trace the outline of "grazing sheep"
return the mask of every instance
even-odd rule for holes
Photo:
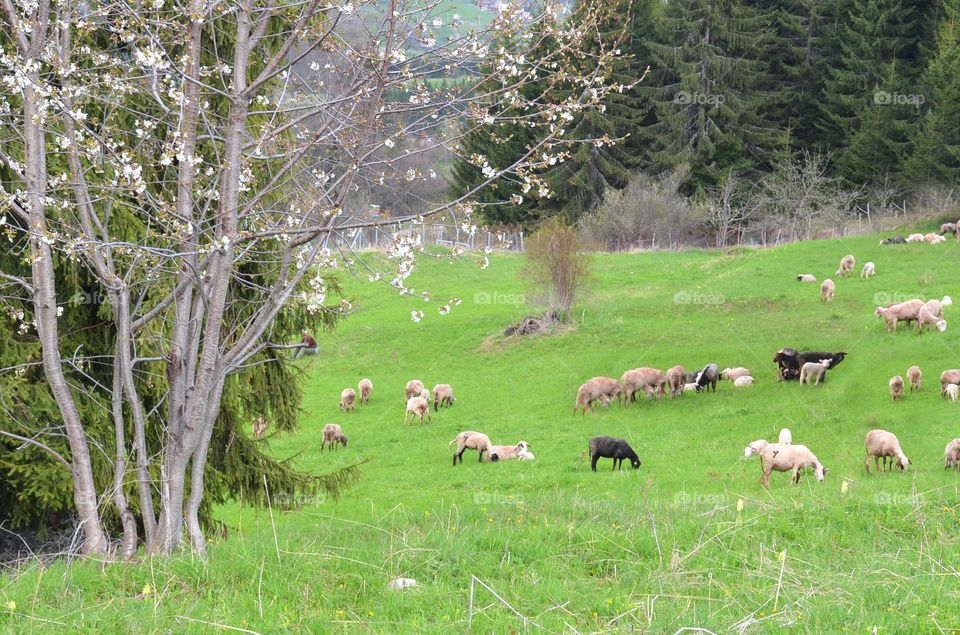
[[[489,437],[485,434],[472,431],[463,431],[448,443],[448,447],[454,443],[457,443],[457,449],[453,456],[453,465],[457,465],[457,459],[462,465],[462,456],[466,449],[473,449],[479,452],[478,461],[482,463],[484,452],[490,453],[491,445]]]
[[[923,234],[913,233],[906,238],[906,242],[909,243],[924,242],[925,239]]]
[[[648,399],[661,398],[664,394],[667,381],[666,375],[658,369],[647,367],[641,367],[624,372],[621,381],[624,398],[627,403],[636,401],[636,393],[642,390],[646,392]]]
[[[752,376],[742,376],[735,379],[734,384],[735,387],[744,387],[751,386],[755,381]]]
[[[960,438],[954,439],[947,444],[945,448],[945,459],[944,468],[947,469],[951,467],[960,470]]]
[[[323,452],[327,444],[329,444],[332,450],[338,443],[346,448],[348,441],[347,437],[343,433],[341,428],[342,427],[336,424],[331,423],[324,425],[322,436],[321,452]]]
[[[945,235],[943,234],[950,233],[956,235],[958,230],[958,226],[957,223],[943,223],[940,228],[940,235]]]
[[[960,396],[960,385],[956,384],[948,384],[946,388],[946,395],[952,402],[956,402]]]
[[[875,275],[875,264],[871,261],[867,261],[864,265],[861,272],[860,277],[863,278],[867,277],[871,277]]]
[[[412,397],[419,396],[424,389],[424,385],[422,381],[418,379],[414,379],[407,382],[405,389],[405,393],[404,402],[408,401]]]
[[[582,414],[584,415],[595,401],[601,401],[604,407],[609,406],[609,400],[598,383],[593,381],[586,381],[578,390],[573,413],[575,415],[578,409],[582,409]]]
[[[845,358],[846,352],[833,353],[812,351],[800,353],[791,348],[782,348],[772,360],[778,365],[778,381],[798,379],[803,364],[809,362],[817,362],[829,358],[831,370],[839,365]]]
[[[592,377],[589,381],[592,381],[596,383],[600,386],[601,391],[606,397],[608,401],[616,400],[619,404],[622,393],[622,388],[619,382],[615,379],[603,376]]]
[[[908,240],[901,236],[897,236],[889,238],[880,241],[879,245],[902,244],[908,242]]]
[[[348,388],[341,391],[341,398],[339,406],[343,412],[353,411],[356,397],[355,390]]]
[[[452,386],[448,384],[437,384],[433,389],[433,394],[434,408],[435,412],[441,407],[446,406],[451,408],[455,401]]]
[[[851,254],[843,257],[840,262],[839,267],[835,274],[839,278],[852,273],[855,267],[856,261],[855,257]]]
[[[788,445],[792,444],[792,435],[791,431],[787,428],[782,428],[779,434],[779,443]]]
[[[492,462],[502,461],[514,459],[519,459],[520,455],[525,453],[529,455],[529,443],[521,440],[514,446],[495,445],[490,447],[487,455],[487,459]]]
[[[865,439],[865,448],[867,456],[864,462],[865,470],[869,473],[868,459],[874,457],[876,471],[880,471],[879,462],[882,457],[884,470],[888,469],[888,459],[890,459],[889,470],[893,467],[894,463],[893,459],[897,459],[896,464],[901,470],[905,471],[910,462],[904,453],[896,436],[892,433],[877,428],[868,432]]]
[[[734,382],[737,378],[751,375],[750,371],[746,368],[742,367],[737,367],[735,368],[726,368],[721,372],[721,376],[728,381]]]
[[[431,400],[431,396],[430,392],[427,388],[423,388],[420,392],[418,396],[422,398],[428,402],[428,405]]]
[[[769,489],[769,482],[772,471],[784,472],[792,471],[791,483],[795,485],[799,483],[800,477],[800,470],[806,468],[813,468],[816,481],[823,481],[829,469],[823,466],[812,452],[804,445],[778,444],[769,444],[761,449],[759,453],[761,461],[762,471],[761,484],[765,489]]]
[[[428,400],[421,396],[416,396],[411,398],[407,401],[404,424],[407,424],[408,419],[412,422],[413,418],[419,416],[421,427],[423,424],[423,419],[425,414],[430,422],[433,422],[429,412],[429,404]]]
[[[931,299],[924,303],[918,312],[917,327],[918,333],[922,333],[925,326],[935,326],[938,330],[942,332],[946,330],[947,324],[943,317],[943,304],[940,300]]]
[[[596,472],[597,461],[601,458],[613,458],[613,470],[621,468],[623,459],[628,459],[635,470],[641,466],[641,460],[636,453],[624,439],[610,437],[608,436],[596,436],[589,441],[588,448],[591,458],[591,469]]]
[[[901,399],[903,395],[904,383],[901,376],[897,375],[889,380],[889,388],[892,400],[895,402]]]
[[[696,382],[697,384],[697,392],[704,392],[708,386],[715,392],[719,376],[718,366],[714,363],[711,363],[706,366],[698,373]]]
[[[373,384],[370,379],[364,378],[358,384],[361,405],[368,405],[370,396],[373,389]]]
[[[671,398],[682,395],[684,386],[686,382],[687,371],[682,365],[678,365],[670,368],[666,373],[667,385],[669,389]]]
[[[829,302],[834,299],[835,289],[835,283],[830,279],[825,279],[821,285],[820,291],[821,301],[824,302]]]
[[[907,376],[910,386],[910,392],[918,391],[921,389],[922,381],[922,376],[921,369],[915,365],[909,368],[907,372]]]
[[[257,439],[261,438],[265,432],[268,426],[266,419],[263,415],[259,415],[252,421],[252,433],[254,438]]]
[[[942,372],[940,380],[941,386],[941,397],[944,397],[946,393],[946,387],[950,384],[960,384],[960,370],[956,369],[949,369]]]
[[[811,274],[801,274],[796,276],[796,280],[800,282],[805,282],[810,283],[817,282],[817,278]]]
[[[892,304],[886,307],[877,307],[874,314],[885,321],[888,331],[894,332],[899,322],[904,321],[909,326],[910,322],[918,320],[920,308],[924,306],[924,302],[919,299],[913,299],[905,302]]]
[[[812,378],[815,385],[819,385],[824,380],[826,371],[831,363],[829,359],[824,359],[819,362],[809,362],[802,364],[800,376],[800,384],[809,384]]]
[[[770,444],[764,439],[759,439],[748,444],[744,449],[744,454],[745,458],[750,458],[751,456],[759,454],[761,450]]]

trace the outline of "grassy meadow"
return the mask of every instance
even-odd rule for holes
[[[362,479],[337,502],[316,496],[297,511],[256,509],[237,501],[218,509],[216,516],[231,528],[229,537],[212,545],[207,563],[192,557],[102,566],[92,562],[33,567],[0,578],[0,632],[161,633],[491,632],[661,633],[696,627],[718,632],[870,633],[960,632],[960,473],[943,470],[943,445],[960,434],[960,405],[939,399],[939,374],[960,364],[960,303],[946,309],[947,332],[887,334],[874,306],[911,297],[959,296],[960,244],[878,246],[878,235],[789,245],[772,250],[696,251],[596,255],[593,281],[577,302],[576,325],[549,336],[506,341],[499,332],[531,311],[517,256],[497,255],[483,272],[473,258],[422,260],[408,284],[436,298],[400,297],[389,287],[346,274],[342,282],[358,310],[334,332],[318,337],[322,354],[302,360],[307,385],[302,428],[295,436],[269,438],[270,450],[317,474],[367,458]],[[572,416],[576,388],[586,379],[642,366],[698,368],[708,363],[751,368],[758,383],[742,390],[721,382],[716,393],[620,406]],[[822,484],[807,473],[795,488],[786,474],[774,474],[769,492],[759,486],[760,461],[743,459],[743,446],[759,437],[774,440],[784,425],[831,470]],[[849,353],[821,387],[776,382],[773,354],[782,346]],[[477,464],[475,451],[453,468],[448,441],[467,428],[485,432],[502,445],[528,440],[536,461]],[[403,425],[402,390],[411,378],[453,384],[458,402],[424,426]],[[908,473],[865,474],[863,437],[871,427],[894,431],[913,463]],[[597,433],[627,438],[643,459],[641,469],[612,472],[609,459],[591,473],[586,442]],[[798,272],[829,278],[847,252],[876,263],[876,278],[837,280],[836,301],[821,305],[818,285],[795,282]],[[915,363],[924,371],[923,391],[891,404],[886,382]],[[340,391],[369,376],[375,387],[370,405],[345,415],[337,409]],[[320,454],[321,428],[328,422],[341,423],[350,445]],[[397,575],[417,579],[417,587],[396,591],[385,587]],[[464,301],[447,316],[436,310],[454,295]],[[426,313],[420,325],[409,319],[415,309]],[[475,576],[473,613],[470,621],[471,576]]]

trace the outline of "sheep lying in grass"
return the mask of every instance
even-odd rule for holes
[[[424,389],[424,385],[422,381],[418,379],[414,379],[407,382],[405,390],[404,402],[408,401],[412,397],[419,396]]]
[[[434,410],[437,411],[439,407],[447,406],[451,408],[455,401],[452,386],[448,384],[437,384],[433,389]]]
[[[522,440],[513,446],[497,445],[491,446],[487,455],[487,460],[493,462],[511,460],[520,458],[521,454],[526,454],[532,456],[529,452],[529,443]]]
[[[667,384],[671,398],[682,395],[687,373],[686,369],[681,365],[679,365],[669,368],[666,374]]]
[[[823,466],[812,452],[804,445],[778,444],[769,444],[761,449],[759,453],[762,470],[761,484],[765,489],[769,489],[770,474],[774,471],[783,472],[792,471],[791,483],[795,485],[799,483],[801,469],[812,468],[817,482],[823,481],[829,469]]]
[[[879,244],[882,246],[884,245],[897,244],[903,244],[909,241],[901,236],[892,237],[885,239],[881,240]]]
[[[951,440],[945,447],[945,459],[944,468],[948,469],[952,467],[956,469],[960,470],[960,438]]]
[[[734,383],[734,387],[747,387],[752,385],[755,381],[754,377],[747,375],[749,376],[743,376],[737,377]]]
[[[938,244],[946,241],[946,237],[932,232],[924,235],[924,241],[930,244]]]
[[[457,459],[462,464],[462,456],[466,449],[473,449],[479,452],[478,461],[482,462],[484,453],[489,453],[491,446],[489,437],[485,434],[473,431],[463,431],[448,443],[448,447],[454,443],[457,443],[457,449],[453,456],[453,465],[457,465]]]
[[[956,384],[948,384],[946,388],[946,395],[952,402],[956,402],[960,396],[960,385]]]
[[[904,384],[901,376],[898,375],[893,377],[889,381],[889,388],[892,400],[895,402],[903,398]]]
[[[622,468],[622,459],[628,459],[635,470],[641,466],[641,460],[636,453],[624,439],[615,438],[607,436],[596,436],[589,441],[588,448],[591,458],[591,469],[596,472],[597,461],[601,458],[613,458],[613,471]]]
[[[697,390],[697,384],[695,383],[686,383],[683,387],[682,392],[685,393],[692,392],[696,392]]]
[[[914,233],[909,235],[906,239],[906,243],[911,243],[924,242],[924,235],[919,233]]]
[[[909,325],[911,321],[916,321],[919,316],[919,312],[924,303],[921,299],[913,299],[905,302],[892,304],[886,307],[877,307],[874,314],[885,321],[888,331],[894,332],[899,322],[904,321]]]
[[[346,448],[348,441],[347,437],[343,433],[341,426],[331,423],[324,425],[322,436],[321,452],[323,452],[327,444],[330,443],[331,450],[339,444]]]
[[[941,397],[946,396],[946,389],[949,384],[960,384],[960,370],[956,369],[949,369],[942,372],[940,380],[941,388]]]
[[[721,372],[721,376],[728,381],[735,382],[737,378],[751,375],[749,369],[742,367],[738,367],[734,368],[726,368]]]
[[[907,375],[910,387],[910,392],[918,391],[921,389],[922,381],[922,376],[921,369],[915,365],[908,368]]]
[[[622,393],[622,388],[619,382],[615,379],[603,376],[596,376],[587,381],[594,382],[599,386],[602,393],[607,399],[607,403],[616,400],[619,404]]]
[[[648,399],[660,398],[664,395],[667,382],[666,374],[658,369],[647,367],[642,367],[626,371],[621,378],[621,382],[625,403],[636,401],[636,393],[642,390],[647,394]]]
[[[356,397],[355,390],[348,388],[341,391],[341,398],[339,406],[343,412],[353,411]]]
[[[854,255],[848,254],[841,259],[838,269],[834,274],[839,278],[852,273],[855,267],[856,261]]]
[[[824,380],[826,371],[829,367],[831,363],[831,359],[823,359],[818,362],[807,362],[802,365],[800,375],[800,384],[809,384],[812,378],[814,381],[814,385],[818,385]]]
[[[875,264],[871,261],[867,261],[864,265],[861,271],[860,278],[873,277],[875,274]]]
[[[432,418],[429,412],[429,404],[428,400],[421,396],[416,396],[411,398],[407,401],[404,424],[407,424],[409,418],[410,423],[414,418],[419,417],[420,425],[423,426],[423,419],[426,414],[428,421],[432,422]]]
[[[869,473],[868,458],[873,457],[875,461],[875,470],[880,471],[879,462],[882,457],[884,470],[892,469],[895,459],[898,467],[903,471],[907,470],[910,461],[902,450],[898,439],[893,433],[879,429],[875,429],[868,432],[865,439],[865,448],[867,456],[864,462],[865,470]]]
[[[361,405],[366,405],[369,403],[369,399],[373,389],[373,382],[369,379],[365,378],[360,381],[358,385]]]
[[[835,283],[830,279],[825,279],[821,285],[820,292],[821,302],[832,302],[835,296]]]
[[[584,416],[594,402],[601,401],[604,407],[609,406],[609,400],[598,383],[593,381],[587,381],[578,389],[573,414],[575,415],[578,409],[582,409],[582,414]]]
[[[796,276],[797,281],[810,283],[817,282],[817,278],[811,274],[801,274]]]

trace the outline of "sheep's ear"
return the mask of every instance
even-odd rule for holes
[[[825,475],[829,473],[831,468],[823,467],[823,474]]]

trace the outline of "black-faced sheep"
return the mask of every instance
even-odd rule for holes
[[[907,470],[910,461],[904,453],[897,438],[894,434],[884,430],[875,429],[868,432],[865,438],[865,448],[867,456],[864,462],[865,470],[869,473],[868,459],[873,456],[875,463],[875,470],[880,471],[879,462],[882,457],[883,465],[884,470],[892,469],[895,458],[897,467],[903,471]],[[888,459],[890,460],[888,469]]]
[[[636,453],[624,439],[615,438],[607,436],[596,436],[589,441],[588,448],[591,458],[591,467],[592,471],[596,471],[597,462],[601,458],[609,458],[613,459],[613,470],[621,468],[623,459],[628,459],[635,470],[641,466],[641,460]]]
[[[339,444],[346,448],[348,441],[347,437],[344,435],[340,426],[336,424],[331,423],[325,425],[323,429],[322,436],[321,452],[323,452],[327,444],[329,443],[332,450],[338,444]]]
[[[805,282],[812,283],[817,281],[817,279],[814,275],[810,274],[800,274],[796,276],[796,280],[800,282]]]
[[[462,456],[466,449],[473,449],[479,452],[478,461],[482,462],[484,453],[490,451],[491,445],[489,437],[485,434],[472,431],[463,431],[448,443],[448,447],[454,443],[457,443],[457,449],[453,456],[453,465],[457,465],[457,459],[462,465]]]

